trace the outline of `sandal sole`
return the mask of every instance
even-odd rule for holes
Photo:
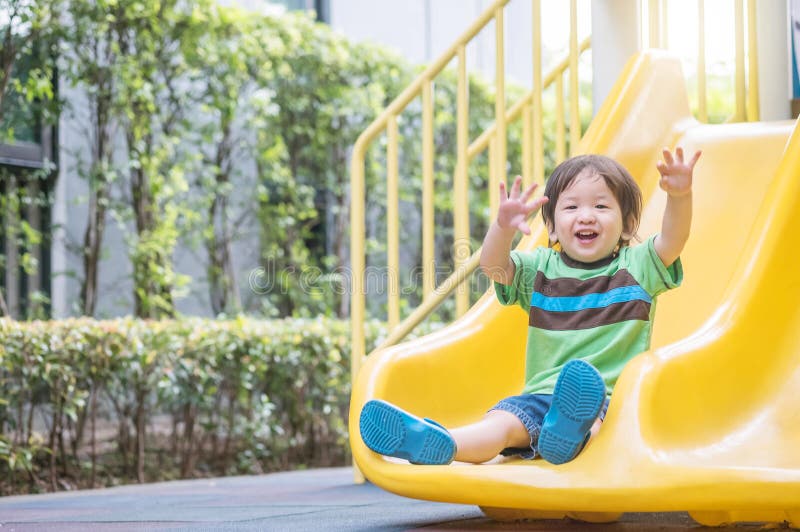
[[[589,431],[597,418],[604,403],[606,394],[605,383],[596,369],[590,364],[582,360],[572,360],[564,366],[555,386],[552,404],[545,417],[538,443],[538,451],[545,460],[554,464],[563,464],[574,459],[588,440]]]

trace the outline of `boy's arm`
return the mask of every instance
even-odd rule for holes
[[[663,217],[661,233],[655,237],[654,246],[657,254],[665,266],[669,267],[679,257],[688,238],[690,233],[692,213],[692,184],[693,170],[702,152],[697,151],[688,162],[684,162],[684,155],[682,147],[677,147],[674,156],[667,148],[663,149],[664,161],[657,162],[657,168],[661,175],[659,186],[668,193],[667,203]]]
[[[510,285],[515,275],[515,266],[513,262],[510,258],[510,254],[513,238],[517,229],[502,229],[495,220],[491,225],[487,232],[482,246],[480,260],[480,266],[483,272],[492,280],[505,285]]]
[[[500,203],[496,221],[492,223],[484,239],[480,259],[480,265],[483,272],[492,280],[507,285],[512,283],[515,273],[515,266],[510,257],[512,242],[517,230],[527,234],[531,232],[526,219],[549,200],[544,196],[527,203],[538,185],[534,184],[524,191],[520,193],[521,177],[517,176],[512,186],[510,194],[506,194],[505,183],[500,182]]]

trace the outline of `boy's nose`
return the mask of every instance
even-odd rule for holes
[[[579,211],[579,215],[578,219],[580,222],[589,223],[593,222],[595,220],[594,213],[592,209],[582,209]]]

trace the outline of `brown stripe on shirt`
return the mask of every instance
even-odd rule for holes
[[[566,312],[547,311],[537,307],[531,307],[529,315],[529,326],[547,330],[575,330],[586,329],[632,320],[649,321],[651,303],[641,300],[634,300],[616,303],[600,308],[590,308]]]
[[[605,293],[615,288],[640,285],[626,269],[620,269],[612,276],[599,276],[584,280],[573,278],[562,278],[548,279],[541,271],[537,272],[534,282],[534,291],[548,297],[573,297],[591,294]]]

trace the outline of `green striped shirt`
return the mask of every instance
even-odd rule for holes
[[[531,252],[512,252],[511,257],[516,269],[512,285],[494,284],[498,300],[505,305],[519,304],[529,315],[529,326],[524,393],[552,393],[559,373],[567,361],[579,358],[588,361],[602,374],[609,396],[625,364],[634,356],[649,349],[657,295],[680,284],[684,275],[679,258],[667,269],[654,250],[654,236],[640,245],[622,248],[619,253],[595,263],[580,263],[553,249],[540,247]]]

